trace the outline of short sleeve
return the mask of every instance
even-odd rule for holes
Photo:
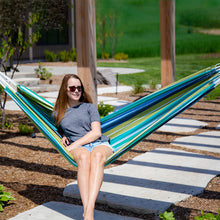
[[[95,105],[94,104],[90,104],[88,110],[88,111],[90,115],[90,117],[91,123],[95,121],[101,122],[100,121],[100,116],[98,111]]]

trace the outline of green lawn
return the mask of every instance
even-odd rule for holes
[[[151,85],[160,84],[161,77],[160,72],[160,57],[147,57],[143,58],[130,58],[127,63],[108,63],[108,66],[114,67],[135,68],[142,69],[146,70],[142,73],[132,74],[123,74],[119,75],[119,82],[123,84],[132,86],[140,84],[142,85],[146,84]],[[193,54],[189,55],[176,55],[175,76],[175,80],[178,80],[191,74],[206,68],[214,65],[220,62],[220,57],[217,58],[208,56],[205,54]],[[97,66],[102,67],[106,67],[106,63],[98,62]],[[217,92],[217,95],[211,95],[214,96],[220,96],[220,89],[216,88],[214,92]]]
[[[131,57],[149,57],[160,56],[160,29],[159,6],[159,1],[153,0],[98,0],[99,6],[97,4],[96,14],[101,14],[103,17],[109,13],[114,13],[120,17],[117,23],[117,27],[116,32],[122,34],[117,43],[116,52],[122,52],[126,53]],[[176,11],[175,15],[176,25],[176,54],[207,53],[220,52],[220,36],[204,34],[197,32],[201,28],[220,28],[220,18],[219,14],[220,8],[220,0],[201,0],[197,1],[187,0],[183,1],[177,0],[175,1]],[[109,38],[107,42],[106,52],[111,54]],[[100,44],[97,42],[97,53],[100,58]],[[97,24],[97,35],[101,34]],[[108,24],[108,20],[106,20],[106,24]]]

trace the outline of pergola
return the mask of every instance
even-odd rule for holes
[[[81,78],[87,92],[89,96],[91,102],[97,105],[97,95],[96,72],[96,35],[95,12],[95,0],[75,0],[76,14],[76,34],[77,62],[77,75]],[[175,60],[175,0],[159,0],[160,12],[160,24],[161,46],[161,83],[162,87],[166,86],[173,82],[174,82]]]

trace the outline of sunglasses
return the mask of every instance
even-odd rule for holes
[[[69,86],[69,90],[72,92],[75,92],[77,89],[79,93],[80,92],[82,91],[82,86]]]

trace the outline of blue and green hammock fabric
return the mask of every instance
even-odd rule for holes
[[[108,115],[101,119],[101,124],[102,132],[110,138],[114,153],[106,160],[105,165],[107,165],[113,162],[118,158],[167,122],[188,108],[215,88],[220,82],[220,66],[216,65],[203,70],[191,75],[155,92],[140,99]],[[56,126],[55,125],[52,117],[52,113],[54,105],[31,90],[24,86],[14,84],[12,81],[2,73],[0,75],[0,83],[4,88],[4,90],[11,98],[26,114],[33,122],[35,125],[54,146],[72,165],[77,166],[76,162],[72,156],[61,143],[61,137]]]

